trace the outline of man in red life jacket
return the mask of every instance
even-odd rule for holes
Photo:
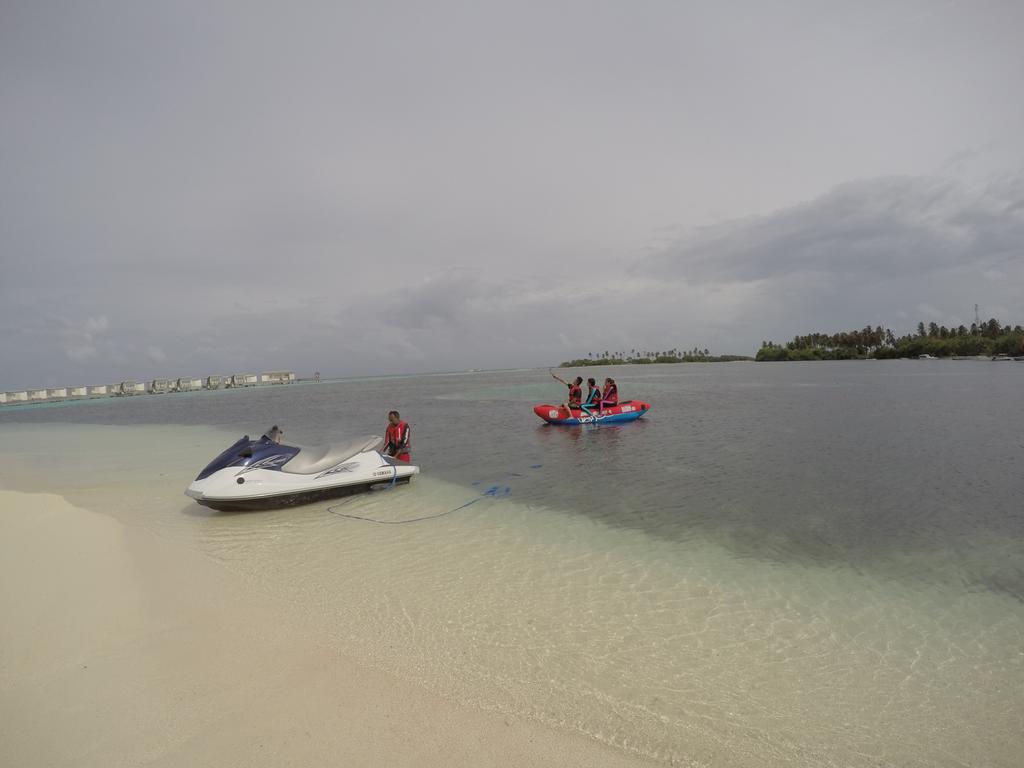
[[[573,383],[569,383],[552,372],[549,371],[554,379],[555,379],[568,387],[568,400],[564,407],[568,410],[571,417],[571,409],[575,408],[579,409],[582,399],[582,386],[583,381],[582,377],[577,376]]]
[[[410,462],[410,426],[401,419],[398,411],[393,410],[388,413],[388,425],[385,432],[383,454],[404,462]]]

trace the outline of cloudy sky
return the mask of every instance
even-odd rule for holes
[[[0,0],[0,388],[286,368],[343,375],[550,364],[597,349],[693,347],[751,355],[762,340],[880,323],[908,331],[919,321],[970,322],[974,303],[1008,323],[1024,323],[1024,4],[1018,0],[911,1],[561,2],[73,2]]]

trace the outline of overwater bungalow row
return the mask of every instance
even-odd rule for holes
[[[39,403],[92,398],[119,397],[146,394],[159,394],[228,388],[234,388],[293,383],[297,381],[293,371],[271,371],[259,374],[245,373],[228,376],[212,375],[203,378],[183,377],[175,379],[159,378],[144,382],[128,380],[106,385],[46,388],[0,392],[0,405],[11,405],[23,403]]]
[[[295,382],[295,376],[294,372],[288,371],[274,371],[261,374],[260,381],[261,384],[286,384]]]

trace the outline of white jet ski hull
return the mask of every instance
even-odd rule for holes
[[[301,505],[367,491],[377,487],[407,483],[420,470],[416,466],[395,460],[369,448],[368,443],[380,444],[377,438],[368,438],[358,452],[328,446],[317,448],[300,448],[292,446],[276,446],[265,441],[249,441],[245,437],[219,457],[191,483],[185,493],[199,504],[221,511],[273,509]]]

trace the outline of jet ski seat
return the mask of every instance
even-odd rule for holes
[[[367,436],[343,443],[309,447],[297,446],[300,451],[282,466],[282,471],[298,474],[315,474],[331,468],[362,452],[375,449],[382,443],[381,438],[374,436]]]

